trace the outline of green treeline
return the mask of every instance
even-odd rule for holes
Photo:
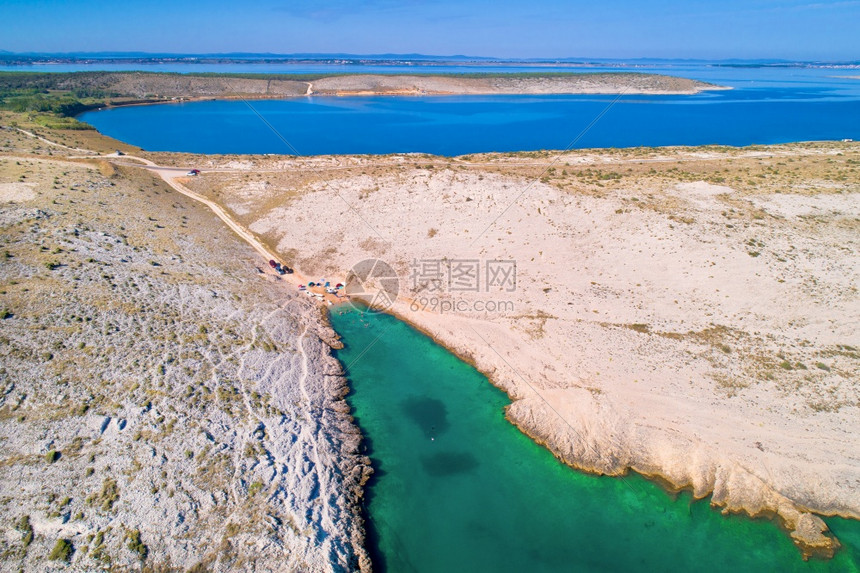
[[[69,82],[69,74],[14,72],[0,72],[0,109],[21,113],[46,114],[58,118],[52,122],[58,127],[66,129],[90,129],[90,127],[70,119],[116,95],[119,95],[85,85],[96,79],[92,73]]]

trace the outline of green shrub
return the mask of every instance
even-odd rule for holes
[[[141,540],[140,530],[135,529],[127,532],[128,548],[138,554],[138,555],[141,560],[145,560],[148,554],[148,548]]]
[[[18,521],[15,526],[17,530],[22,531],[22,543],[25,549],[30,545],[33,539],[34,535],[33,529],[30,520],[29,515],[23,515]]]
[[[66,539],[59,539],[52,550],[49,556],[49,560],[58,561],[69,561],[74,551],[72,543]]]

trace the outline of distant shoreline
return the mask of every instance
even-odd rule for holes
[[[683,77],[638,72],[498,73],[396,75],[380,74],[187,74],[171,72],[48,72],[0,71],[0,88],[7,94],[0,101],[0,108],[15,111],[34,110],[60,117],[75,118],[86,112],[104,108],[213,100],[294,99],[311,96],[362,97],[372,96],[569,95],[693,95],[704,91],[733,89]]]
[[[117,82],[99,89],[119,89],[123,97],[134,97],[129,100],[116,99],[89,105],[75,116],[91,111],[110,108],[220,100],[261,100],[294,99],[313,96],[345,97],[408,96],[422,97],[435,96],[540,95],[693,95],[706,91],[730,90],[734,88],[679,77],[629,72],[521,74],[424,74],[417,76],[373,74],[359,75],[348,74],[324,76],[317,79],[279,79],[291,77],[282,75],[257,77],[253,74],[188,74],[137,72],[108,72],[106,76],[121,76]],[[73,75],[81,72],[72,72],[64,75]],[[150,94],[157,89],[162,93]]]
[[[71,94],[93,94],[85,103],[89,108],[119,105],[131,102],[139,104],[182,100],[251,98],[260,99],[275,99],[316,95],[504,95],[631,94],[682,95],[695,94],[703,91],[732,89],[726,87],[681,77],[639,72],[559,73],[555,72],[397,75],[377,74],[186,74],[163,72],[17,72],[0,72],[0,84],[19,89],[35,89],[44,92],[67,92]]]

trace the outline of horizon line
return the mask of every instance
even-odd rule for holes
[[[293,59],[359,59],[385,61],[387,60],[453,62],[468,61],[504,63],[586,63],[597,61],[614,62],[656,61],[702,62],[743,62],[793,64],[860,64],[860,60],[839,60],[767,58],[698,58],[641,56],[624,58],[618,57],[588,57],[584,56],[540,57],[516,57],[472,56],[459,54],[445,55],[414,53],[374,53],[366,54],[342,52],[300,52],[288,53],[266,52],[172,52],[116,51],[105,50],[97,51],[38,52],[29,51],[19,52],[0,49],[0,58],[17,57],[33,59],[59,57],[73,58],[156,59],[179,58],[191,59],[214,58],[234,59],[265,58],[289,60]]]

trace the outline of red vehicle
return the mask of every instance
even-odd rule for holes
[[[274,260],[269,260],[269,264],[271,268],[276,268],[278,265],[278,263]]]

